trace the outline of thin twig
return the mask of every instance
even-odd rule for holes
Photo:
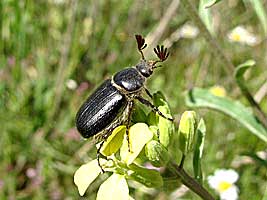
[[[256,93],[254,96],[255,101],[258,103],[260,103],[262,100],[267,94],[267,80],[260,88]]]
[[[170,199],[181,199],[189,190],[189,188],[184,185],[183,185],[170,194]]]
[[[181,33],[180,35],[181,29],[181,27],[177,28],[170,36],[171,37],[169,37],[163,41],[164,48],[165,47],[169,49],[173,44],[174,43],[181,39]]]
[[[164,15],[161,19],[154,31],[150,32],[146,37],[146,42],[148,46],[144,51],[145,56],[148,56],[149,52],[153,52],[150,50],[155,47],[158,43],[161,37],[165,31],[167,27],[167,26],[174,15],[175,14],[180,2],[180,0],[173,0],[170,4],[166,11]]]

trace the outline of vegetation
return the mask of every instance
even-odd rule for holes
[[[267,61],[267,21],[266,16],[267,0],[234,0],[214,1],[210,0],[190,1],[181,0],[163,1],[154,0],[140,1],[103,1],[68,0],[31,1],[1,0],[0,5],[0,120],[1,127],[0,152],[0,199],[79,199],[79,194],[73,180],[74,172],[83,164],[96,159],[96,148],[92,140],[83,140],[75,128],[75,116],[79,107],[98,84],[119,70],[136,64],[140,58],[134,37],[135,34],[142,34],[146,39],[148,46],[145,52],[146,58],[154,58],[153,49],[157,44],[164,44],[170,50],[170,56],[148,81],[146,86],[153,94],[160,90],[166,98],[177,127],[183,111],[194,109],[205,122],[206,127],[205,144],[201,161],[204,188],[216,197],[216,193],[208,186],[207,177],[220,168],[233,168],[240,175],[237,184],[240,199],[262,199],[266,189],[266,176],[267,158],[266,153],[267,73],[266,69]],[[141,187],[139,183],[127,179],[131,196],[135,199],[177,199],[179,195],[183,198],[192,199],[200,199],[192,190],[182,190],[180,180],[165,177],[163,186],[157,189]],[[99,176],[86,191],[84,198],[95,199],[99,187],[111,174],[106,173]],[[192,163],[193,155],[189,154],[184,161],[184,168],[192,177],[196,169]],[[174,145],[171,156],[175,157],[175,148],[181,148]]]

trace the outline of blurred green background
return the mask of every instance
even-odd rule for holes
[[[183,93],[194,86],[203,87],[222,85],[230,98],[240,99],[244,104],[248,105],[237,86],[232,82],[233,78],[225,72],[224,65],[213,53],[200,33],[191,38],[179,35],[173,39],[185,24],[192,22],[187,12],[178,1],[136,0],[119,1],[115,0],[85,1],[49,0],[30,1],[0,0],[0,122],[1,126],[0,143],[0,199],[80,199],[78,191],[73,182],[73,173],[82,164],[94,158],[96,154],[94,143],[83,140],[75,128],[75,116],[79,107],[96,86],[116,72],[128,66],[134,65],[141,59],[136,47],[134,34],[141,34],[146,37],[152,48],[157,44],[169,44],[170,58],[154,74],[147,84],[151,92],[162,91],[167,98],[173,113],[178,120],[181,113],[186,110]],[[237,184],[240,191],[240,199],[254,198],[259,200],[265,191],[266,179],[266,166],[248,157],[241,156],[245,153],[254,154],[259,151],[264,151],[266,147],[263,142],[233,120],[219,113],[202,109],[198,111],[206,121],[207,133],[202,164],[205,177],[219,168],[233,168],[239,173],[240,178]],[[231,61],[236,65],[250,59],[256,60],[256,67],[245,75],[251,93],[255,95],[267,79],[267,47],[264,26],[260,23],[257,13],[249,1],[225,0],[211,8],[212,18],[214,22],[215,38]],[[227,33],[241,24],[258,37],[259,42],[254,46],[230,41],[227,37]],[[132,196],[137,199],[171,199],[170,192],[163,189],[142,191],[138,188],[130,191]],[[98,179],[88,190],[84,198],[94,199],[99,185],[102,181]],[[190,199],[199,199],[189,190],[183,197]],[[267,112],[266,95],[261,102],[262,109]],[[155,58],[151,49],[145,52],[148,58]],[[185,162],[189,173],[192,168],[190,162]],[[267,11],[267,0],[262,0],[263,7]],[[200,1],[194,1],[197,8]],[[107,178],[106,173],[102,178]]]

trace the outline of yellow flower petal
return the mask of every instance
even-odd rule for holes
[[[129,189],[126,180],[123,175],[115,174],[113,174],[101,185],[97,194],[97,200],[122,200],[129,199]]]
[[[130,127],[129,134],[130,147],[130,151],[129,153],[128,147],[128,143],[125,136],[124,140],[123,145],[122,145],[120,153],[122,160],[128,164],[126,165],[130,165],[135,159],[139,154],[148,141],[149,141],[153,138],[153,134],[145,123],[137,123]]]
[[[83,165],[75,172],[74,177],[74,182],[78,189],[80,196],[83,196],[86,190],[89,186],[97,177],[101,172],[101,168],[100,168],[96,159]]]

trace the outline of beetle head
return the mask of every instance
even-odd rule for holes
[[[152,65],[153,63],[151,61],[141,60],[141,62],[136,65],[137,70],[145,77],[150,77],[148,76],[152,75],[153,71],[153,65]]]
[[[140,35],[135,35],[138,47],[138,49],[141,54],[142,59],[141,62],[136,65],[136,67],[139,71],[144,77],[148,77],[152,75],[154,69],[159,67],[161,66],[156,66],[157,63],[165,61],[168,58],[169,54],[166,47],[165,49],[163,45],[159,46],[158,44],[157,47],[153,49],[155,53],[159,59],[160,60],[152,61],[148,61],[146,60],[142,51],[145,47],[146,49],[147,44],[145,44],[145,39]]]

